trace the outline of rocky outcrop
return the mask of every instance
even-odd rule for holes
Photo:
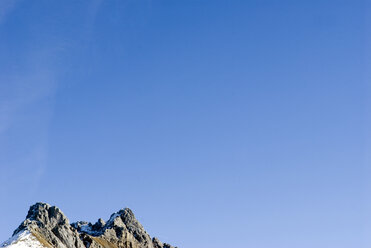
[[[138,221],[131,210],[127,208],[121,210],[111,215],[110,219],[106,222],[100,219],[94,224],[87,222],[80,221],[75,223],[70,224],[68,219],[59,208],[43,203],[37,203],[30,207],[25,221],[14,231],[13,236],[21,232],[26,230],[32,233],[45,247],[66,248],[174,248],[173,246],[163,243],[156,238],[151,239],[143,227]]]

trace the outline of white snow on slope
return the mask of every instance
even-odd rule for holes
[[[36,238],[33,234],[28,231],[26,230],[27,231],[23,231],[15,235],[8,240],[1,244],[0,247],[13,248],[45,248]]]

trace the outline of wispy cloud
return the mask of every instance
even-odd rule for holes
[[[103,1],[101,0],[94,0],[90,2],[87,9],[87,13],[84,24],[83,28],[83,32],[84,36],[88,39],[91,38],[92,33],[93,33],[95,21],[101,7]]]
[[[3,92],[0,97],[0,135],[8,129],[17,119],[17,114],[25,107],[29,106],[43,98],[52,96],[54,94],[56,87],[56,82],[50,70],[43,68],[37,68],[28,73],[19,75],[6,75],[1,78],[1,81],[7,83],[0,87],[0,90]]]
[[[0,25],[3,22],[8,15],[14,8],[16,4],[19,1],[15,0],[1,0],[0,3]]]
[[[7,187],[2,187],[1,194],[3,197],[11,189],[14,183],[23,183],[25,187],[25,191],[32,195],[36,192],[43,174],[47,165],[49,124],[53,113],[53,99],[55,95],[57,84],[55,69],[52,65],[50,58],[53,51],[35,51],[26,55],[22,63],[17,66],[19,70],[10,72],[2,71],[0,78],[0,87],[0,165],[0,180]]]

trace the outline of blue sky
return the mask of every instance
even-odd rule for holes
[[[283,248],[365,248],[371,246],[370,122],[370,2],[356,0],[266,1],[176,0],[49,1],[1,0],[0,9],[0,239],[5,240],[25,217],[29,205],[41,201],[59,206],[72,221],[80,220],[95,221],[100,217],[108,220],[110,213],[129,206],[151,235],[183,248],[226,247]]]

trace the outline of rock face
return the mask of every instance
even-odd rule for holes
[[[111,215],[110,219],[105,223],[101,218],[94,224],[87,222],[80,221],[75,223],[70,224],[69,221],[59,208],[43,203],[37,203],[30,207],[25,221],[14,231],[13,236],[14,237],[25,231],[29,232],[36,239],[41,243],[43,247],[56,248],[148,248],[174,248],[173,246],[163,243],[156,238],[151,239],[143,227],[138,221],[131,210],[127,208],[121,210]],[[10,247],[7,243],[1,247]]]

